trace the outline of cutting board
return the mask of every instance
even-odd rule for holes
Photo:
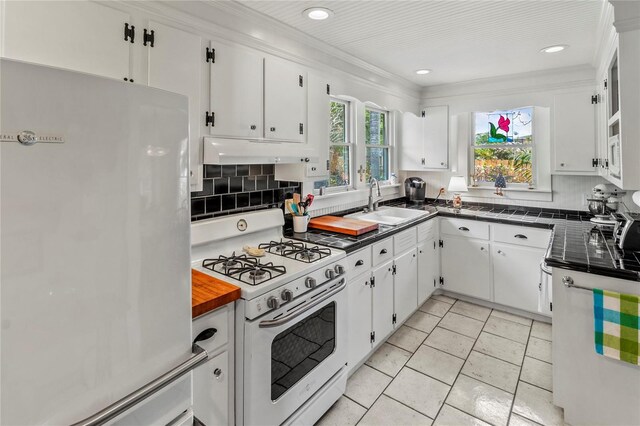
[[[354,219],[334,216],[322,216],[320,217],[311,219],[309,223],[309,227],[344,234],[357,236],[378,229],[379,225],[376,223]]]

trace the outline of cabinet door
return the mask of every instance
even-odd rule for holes
[[[449,121],[448,106],[437,106],[435,107],[429,107],[425,108],[425,114],[423,130],[424,138],[424,146],[423,150],[425,159],[425,168],[430,169],[448,169],[449,141]]]
[[[420,305],[426,301],[435,290],[439,282],[440,270],[437,243],[436,239],[430,239],[418,245],[418,305]]]
[[[418,304],[418,289],[417,266],[418,262],[417,257],[417,251],[414,247],[414,249],[396,258],[394,262],[395,269],[394,284],[394,312],[396,315],[396,323],[399,327],[417,308]]]
[[[367,272],[349,281],[347,288],[347,296],[349,308],[348,315],[348,361],[349,369],[352,369],[367,356],[371,349],[372,313],[372,290],[370,286],[371,280],[371,274]]]
[[[494,302],[532,312],[538,312],[538,301],[540,277],[540,265],[546,250],[520,247],[510,245],[494,244],[492,248],[493,254],[494,286]]]
[[[372,312],[373,320],[373,331],[375,334],[375,340],[374,345],[378,345],[393,329],[393,321],[394,305],[393,301],[394,291],[393,261],[389,261],[373,271],[374,282],[372,295],[373,299],[373,308]]]
[[[130,56],[131,42],[124,39],[124,23],[131,25],[130,15],[107,6],[95,2],[81,1],[6,1],[0,6],[4,7],[3,20],[4,32],[2,41],[3,47],[2,56],[13,59],[84,72],[97,75],[121,79],[130,77]],[[142,28],[135,28],[135,43],[142,37]]]
[[[264,98],[265,112],[264,116],[265,138],[294,142],[305,142],[307,131],[306,119],[307,115],[307,74],[304,68],[291,62],[271,57],[266,57],[264,67]]]
[[[448,238],[443,241],[443,246],[441,254],[442,275],[444,279],[443,289],[486,300],[491,300],[491,268],[489,250],[489,243],[473,239],[459,238]]]
[[[188,96],[189,100],[189,116],[191,185],[196,187],[199,183],[199,173],[195,170],[202,166],[202,149],[200,141],[200,134],[201,124],[205,117],[201,111],[201,98],[204,94],[201,85],[204,56],[202,50],[202,37],[150,20],[147,28],[154,31],[154,47],[147,46],[148,62],[148,85],[154,87]]]
[[[194,414],[204,425],[224,425],[231,424],[229,421],[229,394],[231,390],[229,387],[229,376],[234,373],[229,370],[228,353],[226,350],[193,371],[193,408]]]
[[[415,170],[424,170],[426,163],[423,144],[423,127],[425,119],[421,118],[410,112],[405,112],[402,117],[402,125],[401,129],[402,133],[399,146],[399,169],[412,171]]]
[[[318,162],[313,164],[306,164],[306,177],[321,177],[328,176],[329,172],[328,168],[329,142],[330,110],[330,83],[328,79],[316,74],[309,73],[308,78],[308,98],[309,96],[307,126],[306,132],[309,146],[314,148],[318,154]]]
[[[553,137],[554,167],[555,172],[582,172],[597,173],[592,160],[596,158],[596,127],[595,123],[596,107],[591,102],[592,92],[583,92],[559,94],[554,97],[553,127],[554,131]]]
[[[214,115],[214,123],[209,127],[211,135],[219,137],[242,138],[248,138],[252,139],[261,138],[263,133],[263,58],[261,54],[255,51],[234,45],[228,45],[217,41],[211,43],[211,48],[215,50],[215,62],[211,64],[211,111]]]

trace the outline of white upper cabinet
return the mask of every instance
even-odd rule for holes
[[[264,133],[265,139],[271,139],[294,142],[306,142],[307,92],[307,73],[305,68],[291,62],[268,56],[265,60],[264,67],[264,103],[265,107],[264,120]]]
[[[402,119],[402,126],[399,157],[399,169],[404,170],[428,170],[449,169],[449,128],[448,106],[426,107],[419,117],[411,113],[404,113]]]
[[[593,90],[589,89],[577,92],[558,94],[554,96],[553,128],[553,173],[586,174],[596,174],[598,164],[597,160],[596,131],[595,119],[597,111],[596,104],[592,103]]]
[[[259,52],[233,45],[217,42],[211,42],[210,52],[215,56],[211,60],[211,109],[208,113],[212,115],[212,122],[208,125],[211,135],[221,137],[259,139],[263,137],[263,55]]]
[[[425,119],[424,126],[424,146],[425,168],[430,169],[447,169],[449,160],[449,119],[448,106],[436,106],[434,107],[428,107],[424,109],[424,115]]]
[[[142,29],[134,26],[134,41],[129,36],[125,41],[125,25],[131,30],[130,15],[105,5],[93,2],[79,1],[68,2],[50,1],[3,1],[0,6],[4,7],[3,20],[2,56],[8,58],[120,79],[131,79],[130,52],[132,43],[142,37]]]
[[[202,164],[202,158],[200,138],[201,126],[205,118],[200,114],[202,98],[206,95],[202,87],[202,73],[205,60],[202,44],[202,37],[150,20],[146,28],[147,34],[153,34],[153,44],[146,42],[148,61],[148,82],[149,86],[185,95],[189,97],[190,164],[191,184],[197,186],[200,182],[199,170]]]

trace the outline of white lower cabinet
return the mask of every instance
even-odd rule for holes
[[[492,258],[494,278],[494,302],[531,312],[538,312],[538,304],[540,273],[540,263],[546,252],[542,249],[530,248],[494,243],[492,249],[493,256]]]
[[[491,300],[492,292],[492,281],[489,248],[489,242],[478,239],[450,237],[443,240],[443,245],[441,253],[441,259],[443,282],[442,289],[481,299]]]
[[[364,359],[370,351],[372,344],[371,340],[372,322],[372,300],[371,273],[368,271],[350,280],[347,287],[347,296],[349,309],[348,314],[348,364],[350,369]]]
[[[401,255],[394,260],[393,273],[394,271],[394,312],[393,323],[399,325],[403,323],[418,307],[418,282],[417,275],[418,269],[417,248]]]
[[[417,302],[418,306],[426,301],[439,285],[440,269],[440,259],[438,249],[438,242],[433,238],[419,244],[417,250],[418,261],[417,284],[417,289],[418,295]]]
[[[196,416],[204,425],[224,425],[233,424],[229,420],[229,378],[232,373],[228,367],[229,355],[226,350],[193,371],[193,405]]]
[[[372,312],[373,314],[372,329],[374,340],[374,345],[376,345],[383,339],[393,331],[393,322],[394,306],[393,302],[394,294],[393,260],[373,269],[372,279],[373,278],[372,288],[373,306]]]

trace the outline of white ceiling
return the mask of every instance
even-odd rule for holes
[[[421,85],[443,84],[497,76],[587,64],[591,64],[596,47],[596,33],[604,0],[401,0],[236,0],[241,4],[286,24],[385,70]],[[302,10],[314,6],[321,6],[334,10],[334,16],[324,21],[314,21],[302,16]],[[542,54],[539,49],[554,44],[565,44],[571,47],[558,54]],[[421,68],[433,69],[427,76],[417,76],[414,71]]]

